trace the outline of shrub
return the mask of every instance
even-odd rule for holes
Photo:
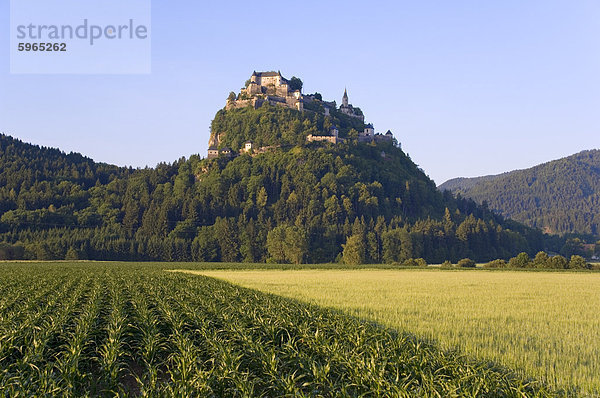
[[[457,266],[463,268],[475,268],[476,266],[476,262],[468,258],[465,258],[460,260],[459,261],[457,265]]]
[[[513,268],[524,268],[530,266],[531,260],[528,254],[524,252],[520,252],[517,256],[510,259],[509,262],[509,266]]]
[[[550,257],[543,251],[539,251],[536,255],[533,261],[533,266],[536,268],[551,268],[552,264],[551,265]]]
[[[485,264],[484,267],[489,268],[506,268],[508,264],[507,263],[504,259],[495,259],[497,260],[493,260]]]
[[[425,259],[421,258],[417,258],[415,261],[419,267],[426,267],[427,265],[427,263]]]
[[[366,251],[366,246],[363,240],[360,235],[352,235],[347,239],[346,244],[342,244],[343,250],[342,260],[344,264],[356,265],[365,263]]]
[[[408,259],[403,262],[403,266],[407,266],[416,267],[419,265],[417,261],[415,259],[409,258],[411,259]]]
[[[564,269],[568,268],[568,261],[565,257],[558,255],[550,258],[552,259],[550,259],[551,268],[556,269]]]
[[[573,255],[570,260],[568,266],[569,264],[569,268],[574,269],[584,269],[589,268],[587,263],[584,258],[578,255]]]
[[[443,268],[449,268],[453,267],[453,265],[451,261],[447,260],[445,261],[441,264],[442,269]]]

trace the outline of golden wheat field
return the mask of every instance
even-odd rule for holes
[[[557,273],[545,272],[410,270],[309,270],[191,271],[233,282],[240,285],[317,304],[342,310],[351,314],[437,341],[440,346],[447,349],[456,348],[473,357],[487,359],[520,370],[525,374],[540,378],[555,387],[569,389],[574,388],[580,393],[597,395],[600,391],[600,273]]]

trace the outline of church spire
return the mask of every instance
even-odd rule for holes
[[[349,106],[348,105],[348,97],[346,88],[345,88],[342,100],[342,105],[345,107]]]

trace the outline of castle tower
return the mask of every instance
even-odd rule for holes
[[[348,98],[347,91],[345,88],[344,94],[342,100],[342,106],[344,107],[348,107]]]
[[[333,126],[330,129],[330,135],[332,135],[337,141],[337,139],[339,136],[339,130],[335,125],[331,125]]]

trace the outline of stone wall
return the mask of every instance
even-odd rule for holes
[[[334,136],[315,136],[311,134],[310,133],[307,137],[307,141],[310,142],[329,142],[333,144],[337,144],[338,142],[338,137]]]

